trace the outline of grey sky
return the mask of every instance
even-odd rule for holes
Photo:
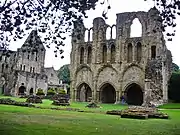
[[[119,13],[123,12],[142,11],[147,11],[152,7],[154,6],[154,3],[150,0],[147,2],[146,2],[143,0],[109,0],[111,6],[111,10],[109,10],[108,14],[108,18],[106,21],[106,23],[110,25],[115,24],[116,20],[116,14]],[[55,58],[54,56],[53,49],[46,49],[46,53],[45,66],[47,67],[51,67],[52,65],[55,69],[59,69],[62,65],[71,63],[70,62],[71,43],[71,39],[69,36],[66,41],[65,40],[66,46],[62,49],[64,49],[64,54],[65,58],[64,59],[60,59],[60,57]],[[180,47],[180,38],[178,38],[178,35],[180,35],[180,23],[177,23],[176,34],[176,36],[174,37],[172,42],[166,42],[168,49],[170,49],[172,53],[173,57],[173,62],[179,65],[180,67],[180,60],[178,59],[180,55],[179,53]],[[94,18],[97,17],[101,17],[103,9],[105,9],[101,6],[98,6],[95,11],[88,11],[88,19],[85,20],[85,26],[88,28],[92,27],[92,23]],[[10,49],[15,50],[20,47],[23,43],[25,39],[23,39],[23,40],[11,43]],[[135,29],[138,34],[140,31],[140,27],[137,26]],[[180,22],[180,17],[178,17],[176,22]]]

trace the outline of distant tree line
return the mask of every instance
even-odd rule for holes
[[[168,91],[169,100],[171,100],[173,102],[180,102],[180,73],[179,66],[177,64],[173,63],[173,72],[169,82],[169,86]]]

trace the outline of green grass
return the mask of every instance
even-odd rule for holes
[[[43,109],[32,108],[3,105],[0,105],[0,135],[33,135],[57,135],[61,134],[66,135],[117,135],[174,135],[180,135],[180,120],[179,113],[180,115],[180,110],[174,110],[166,109],[162,111],[170,116],[170,119],[166,120],[155,119],[141,120],[123,119],[118,116],[106,115],[98,112],[105,112],[108,110],[113,110],[113,109],[117,110],[122,109],[127,107],[127,106],[107,104],[100,104],[101,108],[93,109],[85,108],[86,103],[79,103],[71,103],[71,106],[67,107],[59,107],[62,108],[77,108],[88,111],[93,111],[93,113],[66,111],[59,110]],[[57,107],[50,104],[53,102],[49,100],[43,100],[43,104],[34,104],[37,106],[41,106],[46,108]],[[19,101],[25,101],[26,99],[11,97],[9,98]],[[176,106],[173,104],[168,104],[160,107],[161,108],[168,108],[168,106]],[[4,96],[0,96],[0,98],[4,98]]]
[[[166,109],[180,109],[180,103],[167,103],[169,104],[165,104],[161,106],[159,106],[159,108]]]
[[[66,135],[113,135],[160,135],[179,135],[180,131],[180,120],[179,116],[180,112],[179,110],[169,110],[163,111],[170,115],[171,119],[169,120],[156,120],[158,119],[141,120],[123,119],[118,116],[114,116],[102,114],[87,113],[81,112],[59,111],[55,110],[31,108],[21,107],[2,105],[0,105],[0,135],[20,135],[18,134],[29,135],[57,135],[61,134]]]
[[[61,109],[66,108],[74,108],[79,109],[85,111],[95,112],[104,113],[108,110],[112,110],[115,109],[120,110],[126,108],[128,107],[126,105],[112,104],[111,105],[107,104],[99,104],[100,106],[100,108],[90,108],[84,107],[89,103],[85,102],[74,102],[70,103],[70,106],[58,106],[52,105],[52,103],[53,101],[47,99],[43,99],[43,104],[35,104],[33,105],[45,108],[63,108]],[[22,102],[26,101],[26,98],[9,97],[1,96],[0,96],[0,98],[10,98],[17,101],[22,101]]]

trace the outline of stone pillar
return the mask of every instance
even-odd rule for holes
[[[135,45],[132,45],[132,54],[133,56],[132,61],[135,62],[136,60],[136,58],[137,50]]]
[[[151,97],[151,93],[150,84],[151,80],[149,79],[145,79],[145,87],[143,95],[143,104],[146,104],[144,105],[148,104],[147,101],[148,103],[148,98]]]
[[[77,89],[74,89],[74,97],[73,95],[74,98],[75,103],[77,100]]]
[[[119,91],[116,91],[116,102],[117,104],[120,100],[119,93]]]
[[[168,102],[168,86],[167,81],[168,83],[167,79],[166,70],[164,63],[161,64],[163,64],[162,69],[163,85],[163,102],[166,103]]]
[[[107,63],[110,63],[111,61],[111,51],[109,47],[107,47]]]

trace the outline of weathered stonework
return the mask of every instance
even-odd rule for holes
[[[17,49],[17,51],[10,51],[8,52],[9,56],[7,55],[3,55],[3,50],[0,51],[0,78],[1,76],[0,87],[1,89],[0,94],[3,93],[7,95],[11,95],[16,96],[23,94],[28,95],[32,95],[36,93],[39,88],[43,89],[45,94],[47,93],[47,88],[51,87],[55,88],[62,87],[57,76],[57,72],[55,71],[53,67],[47,68],[44,67],[45,55],[46,51],[44,46],[39,37],[36,30],[33,30],[28,37],[22,47]]]
[[[172,59],[171,52],[166,47],[165,42],[161,28],[161,24],[159,20],[158,12],[154,7],[147,12],[129,12],[117,14],[116,25],[108,26],[102,18],[95,18],[93,21],[93,27],[88,30],[82,24],[75,28],[73,33],[70,70],[71,74],[71,98],[75,101],[86,101],[91,96],[93,101],[108,103],[114,103],[120,101],[121,96],[124,96],[125,100],[130,104],[141,105],[146,103],[146,99],[150,97],[150,102],[159,103],[167,102],[168,98],[167,91],[168,86],[168,81],[171,75],[171,69]],[[138,18],[142,26],[142,37],[130,37],[131,26],[132,22],[135,18]],[[106,33],[109,26],[111,30],[111,35],[110,39],[106,39]],[[116,38],[112,39],[112,30],[116,27]],[[88,33],[88,40],[86,43],[84,39],[86,30]],[[90,33],[92,30],[92,41],[90,41]]]

